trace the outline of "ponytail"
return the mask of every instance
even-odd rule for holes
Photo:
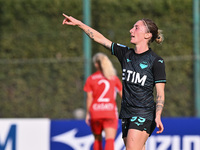
[[[160,44],[164,41],[164,37],[162,33],[162,30],[158,30],[158,34],[156,39],[155,40],[156,43]]]
[[[163,42],[164,38],[163,33],[162,35],[162,30],[159,30],[157,26],[152,20],[148,19],[142,19],[143,22],[147,29],[147,32],[150,32],[152,34],[152,38],[150,39],[148,44],[152,43],[154,41],[159,44],[161,44]]]
[[[112,63],[106,55],[102,53],[98,53],[94,55],[93,58],[93,63],[98,63],[99,65],[99,67],[103,74],[105,78],[109,79],[108,80],[112,79],[112,77],[116,75],[116,71],[115,68],[114,68]]]

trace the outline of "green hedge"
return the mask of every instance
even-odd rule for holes
[[[83,61],[82,31],[76,27],[66,26],[62,26],[62,12],[82,20],[82,0],[14,0],[0,0],[0,90],[0,117],[38,117],[61,118],[73,118],[73,110],[80,107],[84,107],[84,95],[82,89],[84,84]],[[137,20],[144,18],[150,18],[156,22],[160,29],[164,30],[165,42],[161,45],[152,44],[152,48],[156,53],[164,58],[166,62],[167,81],[166,90],[166,102],[163,116],[192,116],[195,114],[194,109],[193,86],[193,60],[176,59],[174,60],[169,59],[174,56],[192,55],[192,0],[169,0],[165,1],[155,0],[134,1],[130,0],[91,0],[92,12],[92,27],[99,31],[112,41],[127,45],[133,47],[130,43],[130,36],[129,31]],[[109,55],[118,71],[118,75],[121,76],[121,71],[120,66],[115,57],[110,55],[110,52],[103,47],[93,42],[92,47],[93,54],[100,51]],[[120,107],[120,101],[118,98],[118,104]]]

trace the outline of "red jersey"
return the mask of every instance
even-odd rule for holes
[[[118,91],[122,91],[122,86],[121,82],[117,76],[115,76],[110,80],[106,79],[100,71],[95,72],[95,73],[88,77],[84,87],[84,91],[87,92],[92,92],[93,100],[91,105],[89,109],[91,119],[104,118],[116,118],[117,116],[117,108],[115,98],[116,100],[116,92]]]

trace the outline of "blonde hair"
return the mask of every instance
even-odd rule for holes
[[[155,40],[156,43],[160,44],[164,41],[164,37],[162,33],[162,30],[158,30],[157,38]]]
[[[109,79],[108,80],[112,79],[112,77],[116,75],[116,71],[115,68],[114,68],[112,63],[108,57],[103,53],[98,53],[94,55],[93,58],[93,63],[98,63],[100,68],[99,68],[102,72],[105,78]]]

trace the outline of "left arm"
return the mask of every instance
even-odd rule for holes
[[[90,115],[89,110],[92,103],[93,98],[92,93],[93,92],[87,92],[87,97],[86,110],[86,116],[85,121],[87,125],[91,125],[90,124],[89,120],[90,122]]]
[[[121,99],[122,97],[122,90],[118,92],[118,93]]]
[[[121,99],[122,99],[122,84],[119,78],[117,76],[116,79],[116,86],[118,90],[118,93]]]
[[[90,27],[78,20],[70,16],[67,16],[67,15],[63,13],[63,15],[65,18],[63,21],[63,26],[64,24],[69,25],[77,26],[81,29],[93,40],[98,43],[109,49],[111,49],[112,42],[101,34],[101,33]]]
[[[164,128],[161,120],[161,116],[164,105],[165,97],[165,93],[164,91],[165,87],[165,83],[158,83],[154,86],[156,86],[156,94],[157,92],[156,101],[156,117],[155,119],[156,125],[159,130],[160,131],[157,131],[158,134],[163,132]]]

